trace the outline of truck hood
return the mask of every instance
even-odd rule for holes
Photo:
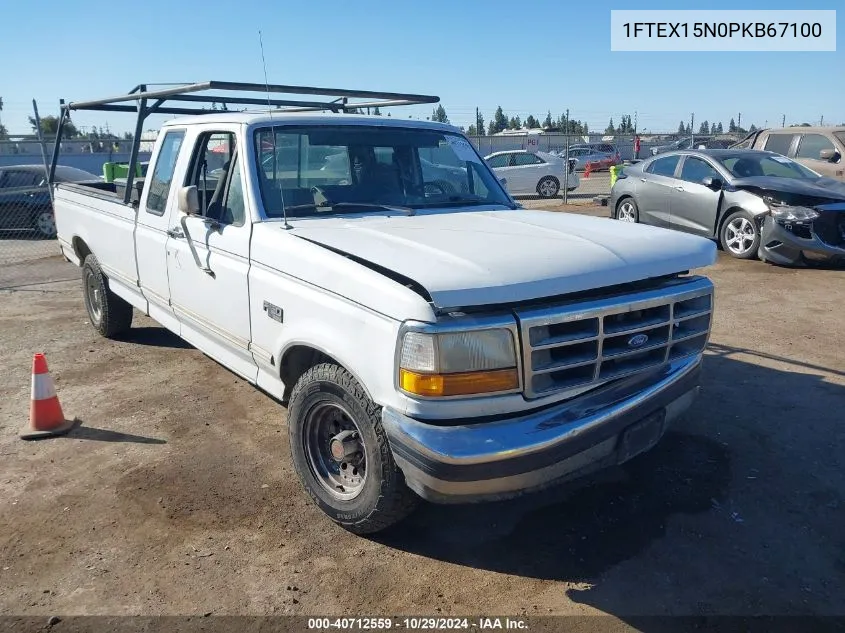
[[[471,210],[421,210],[414,216],[375,214],[298,220],[290,232],[299,237],[350,256],[364,264],[400,276],[421,286],[437,308],[454,308],[507,303],[560,295],[667,275],[709,265],[715,261],[716,247],[710,240],[674,231],[573,214],[525,210],[495,210],[475,208]]]

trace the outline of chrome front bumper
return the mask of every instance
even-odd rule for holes
[[[689,407],[698,391],[701,355],[665,365],[653,371],[618,380],[563,403],[518,416],[480,420],[426,422],[411,418],[391,409],[383,408],[382,419],[394,457],[411,488],[426,500],[441,503],[460,503],[502,499],[545,487],[604,467],[623,462],[655,445],[669,424]]]

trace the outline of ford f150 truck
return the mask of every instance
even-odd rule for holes
[[[647,226],[628,226],[598,218],[523,209],[515,203],[465,136],[452,126],[397,117],[351,115],[350,108],[436,102],[437,97],[293,87],[209,82],[154,91],[142,86],[121,97],[62,105],[60,128],[73,110],[138,109],[138,129],[149,113],[191,114],[207,90],[268,90],[264,112],[200,111],[162,125],[145,178],[120,183],[54,184],[57,233],[65,257],[82,268],[84,300],[92,324],[103,336],[114,337],[129,329],[135,308],[285,404],[293,462],[305,490],[330,518],[355,533],[376,532],[406,517],[419,497],[443,503],[484,501],[518,495],[627,460],[653,446],[698,393],[701,358],[710,333],[714,289],[708,278],[691,273],[715,262],[715,245],[707,239]],[[270,92],[339,97],[332,101],[270,100]],[[216,95],[206,102],[260,104],[261,100]]]

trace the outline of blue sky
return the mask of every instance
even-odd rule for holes
[[[675,131],[681,118],[724,122],[741,111],[743,125],[779,125],[783,114],[791,122],[845,123],[845,7],[840,0],[806,3],[774,0],[742,3],[711,1],[682,8],[723,9],[838,9],[837,53],[640,53],[610,52],[610,9],[679,9],[677,2],[614,3],[540,0],[524,3],[485,0],[369,1],[238,0],[229,4],[214,0],[149,0],[126,4],[78,0],[62,4],[60,15],[43,5],[44,18],[33,22],[32,3],[8,1],[3,8],[4,26],[0,46],[0,94],[6,103],[1,120],[13,134],[27,131],[32,98],[37,99],[42,115],[56,113],[58,99],[79,100],[125,92],[137,83],[190,81],[212,79],[263,82],[257,29],[262,29],[269,82],[438,94],[453,124],[472,124],[477,105],[487,121],[498,104],[510,115],[543,117],[549,108],[555,116],[569,108],[571,118],[588,121],[591,129],[603,129],[609,118],[637,112],[639,129]],[[130,117],[109,113],[79,113],[73,118],[77,125],[106,125],[118,133],[132,128]],[[426,117],[430,107],[393,113]]]

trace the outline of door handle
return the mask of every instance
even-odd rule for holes
[[[185,235],[180,227],[175,227],[168,230],[167,233],[168,236],[177,239],[184,239]]]
[[[684,187],[679,185],[674,187],[677,191],[684,191]]]
[[[640,178],[641,182],[647,182],[647,179],[643,177],[644,178]]]

